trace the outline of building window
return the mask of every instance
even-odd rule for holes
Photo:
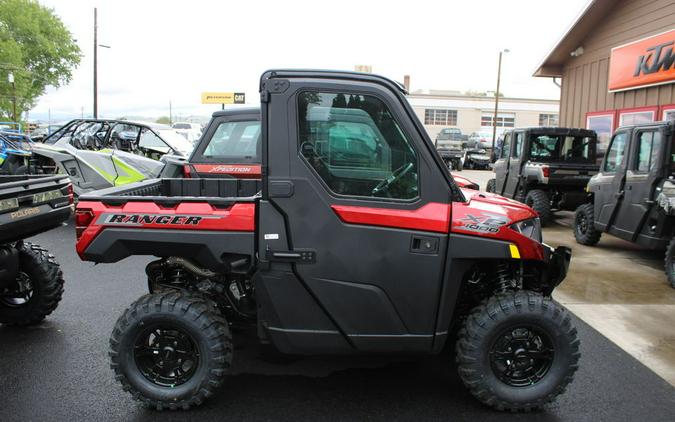
[[[598,152],[601,156],[606,150],[613,132],[614,116],[614,112],[609,112],[605,114],[587,114],[586,128],[595,131],[598,137]]]
[[[662,106],[662,111],[661,120],[666,121],[674,121],[675,119],[675,105],[670,105],[666,106]]]
[[[515,126],[515,114],[511,113],[498,113],[496,124],[497,127],[509,127],[511,128]],[[486,112],[482,114],[481,121],[481,127],[493,127],[493,120],[494,114]]]
[[[559,123],[559,118],[558,114],[539,114],[539,126],[552,127],[558,127]]]
[[[643,110],[641,111],[633,111],[619,112],[619,126],[632,125],[641,124],[646,123],[653,122],[655,117],[655,112],[652,110]]]
[[[457,125],[457,110],[441,109],[425,109],[425,119],[424,124],[427,125],[455,126]]]

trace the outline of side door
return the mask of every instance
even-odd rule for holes
[[[519,130],[512,132],[512,143],[513,145],[508,164],[508,171],[505,180],[504,195],[511,198],[516,197],[519,186],[520,176],[521,174],[522,152],[524,140],[524,132]]]
[[[627,165],[626,154],[628,148],[631,132],[628,128],[616,132],[613,136],[611,140],[599,172],[597,176],[593,179],[589,187],[594,196],[594,208],[595,222],[598,229],[605,230],[612,226],[618,205],[624,198],[624,185]]]
[[[248,114],[234,114],[214,117],[189,159],[189,172],[201,178],[228,177],[243,179],[261,179],[261,145],[260,116],[258,112]]]
[[[429,351],[437,334],[435,328],[446,260],[450,212],[449,175],[432,154],[433,145],[421,132],[422,128],[397,88],[370,79],[328,78],[314,77],[310,75],[270,80],[265,83],[283,92],[270,93],[262,114],[264,135],[263,160],[269,167],[269,176],[265,177],[260,214],[259,254],[275,264],[292,262],[293,276],[323,312],[332,324],[330,329],[306,317],[297,317],[269,330],[274,336],[282,332],[289,343],[304,335],[313,336],[312,347],[319,348],[331,335],[340,336],[354,349],[365,351]],[[286,312],[277,308],[294,299],[284,296],[289,289],[270,294],[276,315],[310,315],[312,306],[288,306]],[[283,221],[284,229],[271,232],[271,220]]]
[[[665,160],[664,156],[666,135],[661,127],[654,127],[650,128],[635,129],[632,134],[629,157],[624,186],[624,197],[617,212],[614,224],[611,230],[615,230],[625,238],[630,237],[633,241],[640,233],[655,199],[655,191],[659,180],[663,177]]]
[[[506,181],[509,171],[509,160],[511,145],[512,132],[509,131],[504,134],[504,139],[500,149],[499,150],[499,155],[496,161],[493,165],[496,181],[496,193],[503,194],[506,186]]]

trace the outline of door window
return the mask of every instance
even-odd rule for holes
[[[603,169],[603,171],[608,172],[615,172],[621,165],[623,161],[625,150],[627,138],[626,132],[620,132],[615,135],[612,139],[611,144],[608,150]]]
[[[638,172],[645,173],[649,172],[658,165],[658,157],[661,146],[661,133],[657,131],[645,131],[639,133],[637,149],[638,152],[634,170]]]
[[[507,133],[504,137],[500,153],[500,157],[503,158],[507,158],[510,151],[511,133]]]
[[[518,158],[521,156],[522,150],[523,133],[519,132],[514,135],[514,147],[513,156],[514,158]]]
[[[260,121],[237,121],[235,122],[224,122],[220,123],[203,152],[203,157],[208,159],[227,158],[258,158],[258,145],[260,141]]]
[[[417,159],[415,151],[384,102],[373,96],[343,93],[303,92],[298,95],[299,135],[300,153],[334,193],[344,195],[412,199],[417,197],[419,188]]]

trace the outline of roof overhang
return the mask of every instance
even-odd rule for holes
[[[614,7],[618,0],[590,0],[573,24],[569,28],[543,61],[537,68],[533,75],[536,77],[561,77],[564,65],[570,58],[570,53],[578,48],[590,32],[597,26],[607,14]]]

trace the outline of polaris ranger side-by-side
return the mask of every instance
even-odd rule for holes
[[[64,282],[60,268],[54,257],[38,245],[22,240],[28,237],[43,232],[61,224],[71,216],[73,199],[72,186],[66,175],[47,176],[3,175],[0,179],[0,323],[14,325],[29,325],[38,323],[55,310],[62,296]]]
[[[504,133],[502,146],[494,166],[495,178],[489,181],[486,190],[520,201],[530,206],[539,214],[542,224],[550,222],[553,217],[552,211],[556,209],[574,210],[577,206],[585,201],[584,189],[589,179],[597,172],[596,155],[597,134],[593,131],[582,129],[538,127],[511,130]]]
[[[675,162],[673,145],[675,122],[659,122],[618,128],[614,134],[599,171],[588,183],[588,201],[577,208],[574,221],[574,231],[577,242],[586,245],[596,245],[603,232],[652,249],[666,249],[665,272],[670,285],[675,288],[675,182]]]
[[[285,353],[310,355],[371,353],[438,354],[450,340],[455,344],[459,374],[469,390],[482,402],[501,410],[531,410],[553,400],[569,385],[578,366],[579,342],[569,312],[550,297],[553,290],[565,278],[571,254],[569,248],[543,245],[538,217],[528,206],[498,196],[457,187],[397,83],[375,75],[341,72],[280,70],[264,72],[261,79],[262,194],[245,197],[256,180],[213,178],[157,179],[83,195],[76,209],[77,251],[82,259],[97,262],[116,262],[130,255],[154,255],[160,258],[146,266],[150,292],[131,305],[118,320],[110,338],[110,357],[117,380],[138,399],[157,409],[180,409],[203,403],[226,379],[233,357],[230,323],[256,330],[259,341]]]

